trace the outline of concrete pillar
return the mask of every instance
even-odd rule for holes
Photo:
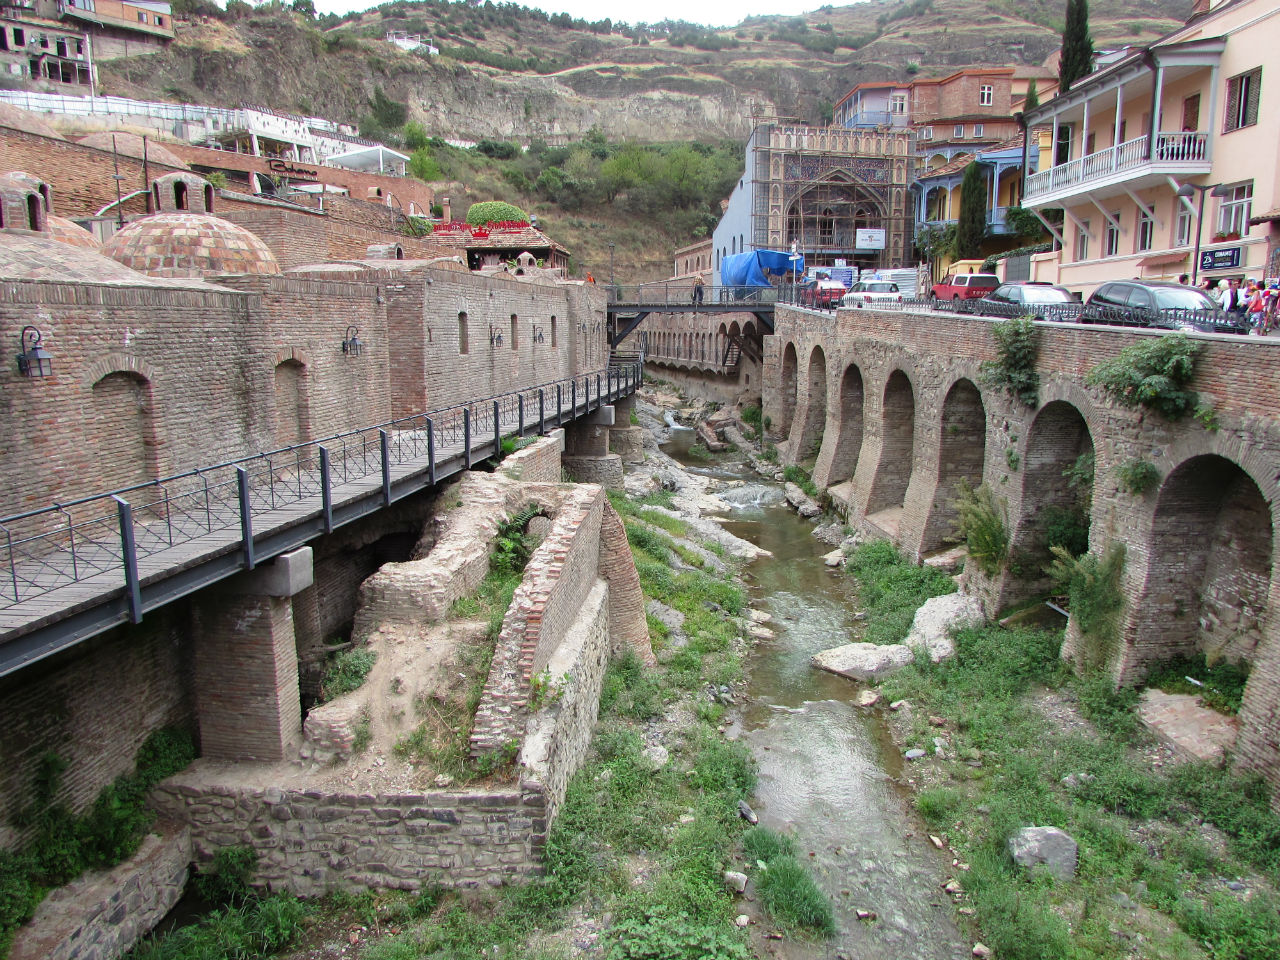
[[[635,393],[614,402],[615,424],[609,431],[609,448],[611,452],[619,455],[624,463],[640,463],[644,462],[643,439],[643,431],[641,427],[631,425],[631,416],[635,409],[636,401]]]
[[[301,741],[301,714],[296,643],[291,597],[313,585],[312,548],[302,547],[258,569],[233,578],[196,606],[197,633],[195,663],[196,699],[202,757],[219,760],[279,760],[288,758]]]
[[[610,430],[615,422],[615,408],[611,406],[602,406],[590,415],[567,425],[565,432],[565,453],[562,459],[563,469],[577,482],[599,483],[610,489],[622,489],[624,472],[620,455],[609,453]]]

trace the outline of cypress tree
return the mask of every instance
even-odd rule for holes
[[[1032,78],[1029,83],[1024,102],[1023,109],[1024,114],[1038,107],[1040,103],[1038,95],[1037,84],[1036,80]]]
[[[1060,58],[1058,93],[1066,92],[1077,80],[1091,72],[1093,61],[1093,45],[1088,26],[1088,0],[1067,0],[1066,15]]]
[[[959,259],[974,259],[980,254],[981,245],[986,235],[986,220],[987,196],[985,180],[977,163],[970,163],[966,169],[961,185],[961,194],[956,239],[956,254]]]

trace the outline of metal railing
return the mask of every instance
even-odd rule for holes
[[[1035,173],[1027,178],[1025,195],[1028,199],[1060,189],[1086,183],[1113,173],[1132,169],[1156,162],[1191,163],[1201,164],[1207,161],[1208,134],[1203,132],[1158,133],[1154,151],[1150,150],[1148,135],[1141,136]]]
[[[393,502],[393,483],[425,468],[428,485],[435,483],[438,464],[461,456],[465,468],[500,451],[503,436],[544,431],[636,389],[643,371],[639,364],[615,364],[580,377],[559,380],[180,473],[162,479],[0,518],[0,547],[5,553],[0,575],[0,610],[102,574],[116,573],[115,587],[123,580],[135,621],[140,617],[139,578],[184,562],[182,558],[144,562],[170,548],[212,537],[211,549],[231,545],[245,551],[245,569],[254,567],[254,532],[320,512],[326,533],[332,529],[335,498],[348,495],[342,486],[363,481],[366,488],[381,486],[384,506]]]
[[[771,304],[779,301],[780,291],[786,288],[772,287],[719,285],[703,284],[701,301],[696,300],[695,288],[691,280],[684,279],[676,281],[664,281],[634,285],[611,285],[607,287],[609,303],[659,308],[667,306],[677,310],[698,304]]]

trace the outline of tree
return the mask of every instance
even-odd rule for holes
[[[986,235],[987,194],[985,180],[979,165],[975,162],[967,166],[961,185],[961,196],[956,238],[956,254],[959,259],[972,259],[979,255],[982,242]]]
[[[1024,102],[1023,109],[1024,114],[1038,107],[1040,103],[1038,93],[1036,80],[1032,78],[1029,83]]]
[[[1078,80],[1092,72],[1094,51],[1088,24],[1088,0],[1067,0],[1066,17],[1060,56],[1058,93],[1064,93]]]

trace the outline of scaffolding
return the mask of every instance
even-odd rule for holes
[[[788,118],[757,115],[752,116],[752,185],[751,234],[755,249],[793,249],[814,266],[834,266],[837,260],[869,270],[906,266],[915,262],[911,252],[912,213],[907,188],[915,169],[910,131],[902,130],[856,130],[840,127],[812,127]],[[858,246],[858,230],[884,230],[884,249],[877,250]]]

